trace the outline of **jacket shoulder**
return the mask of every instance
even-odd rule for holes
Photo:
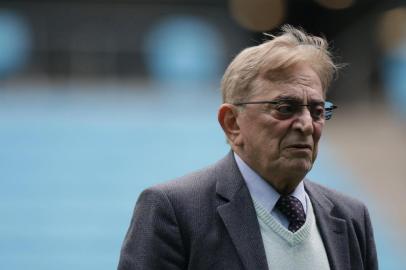
[[[199,170],[189,173],[185,175],[153,186],[147,189],[148,190],[161,192],[165,194],[171,198],[175,197],[188,196],[192,196],[192,194],[200,193],[207,189],[215,188],[216,178],[216,164]]]
[[[347,195],[335,190],[314,182],[307,180],[306,179],[305,186],[310,196],[314,198],[318,196],[317,201],[324,201],[330,203],[333,208],[337,211],[342,214],[356,217],[363,216],[367,210],[367,209],[364,203],[358,199]]]

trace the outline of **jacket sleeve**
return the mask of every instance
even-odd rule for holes
[[[187,268],[184,249],[180,232],[174,210],[172,205],[166,194],[162,191],[157,189],[152,188],[144,191],[140,196],[136,204],[133,216],[121,250],[118,270],[155,270],[159,269],[178,270]]]
[[[365,229],[366,248],[365,261],[365,267],[363,268],[370,270],[378,270],[379,266],[378,265],[378,261],[375,243],[373,231],[370,218],[368,211],[366,207],[364,207]]]

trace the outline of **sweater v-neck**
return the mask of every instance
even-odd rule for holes
[[[290,231],[286,228],[271,215],[261,204],[254,200],[253,200],[256,212],[258,218],[262,223],[265,230],[272,230],[274,232],[292,246],[297,245],[301,243],[309,237],[311,230],[311,226],[313,226],[314,220],[314,215],[312,207],[310,200],[307,198],[307,204],[309,208],[307,212],[306,220],[302,227],[298,231],[294,232]],[[266,231],[265,231],[264,235],[267,235]]]

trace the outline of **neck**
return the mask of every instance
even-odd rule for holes
[[[301,170],[298,168],[294,168],[279,166],[276,164],[265,171],[264,175],[262,177],[277,190],[280,194],[285,195],[292,193],[304,178],[308,171]]]
[[[308,171],[303,171],[298,169],[286,168],[282,166],[276,162],[273,166],[269,167],[265,167],[252,161],[252,159],[247,158],[244,154],[240,152],[236,152],[241,159],[253,170],[258,174],[268,183],[279,193],[283,195],[287,195],[293,192],[306,175]]]
[[[292,193],[303,179],[303,177],[280,177],[273,175],[269,177],[266,177],[262,176],[269,184],[273,186],[276,191],[282,195],[288,195]]]

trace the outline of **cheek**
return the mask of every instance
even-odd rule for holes
[[[273,125],[272,132],[273,134],[272,138],[279,144],[288,136],[292,133],[292,122],[290,121],[281,121]]]
[[[274,122],[268,126],[267,132],[264,141],[265,139],[265,145],[267,146],[268,152],[267,154],[275,158],[277,158],[282,155],[283,147],[284,143],[284,139],[288,136],[290,128],[290,123],[287,121],[279,121],[276,123]]]
[[[316,124],[315,123],[314,128],[313,136],[314,144],[318,145],[317,144],[319,141],[321,137],[323,128],[324,126],[324,124]]]
[[[317,157],[318,151],[318,143],[321,137],[322,131],[324,125],[322,124],[316,124],[314,127],[313,137],[314,145],[313,158],[312,162],[316,162],[315,161]]]

